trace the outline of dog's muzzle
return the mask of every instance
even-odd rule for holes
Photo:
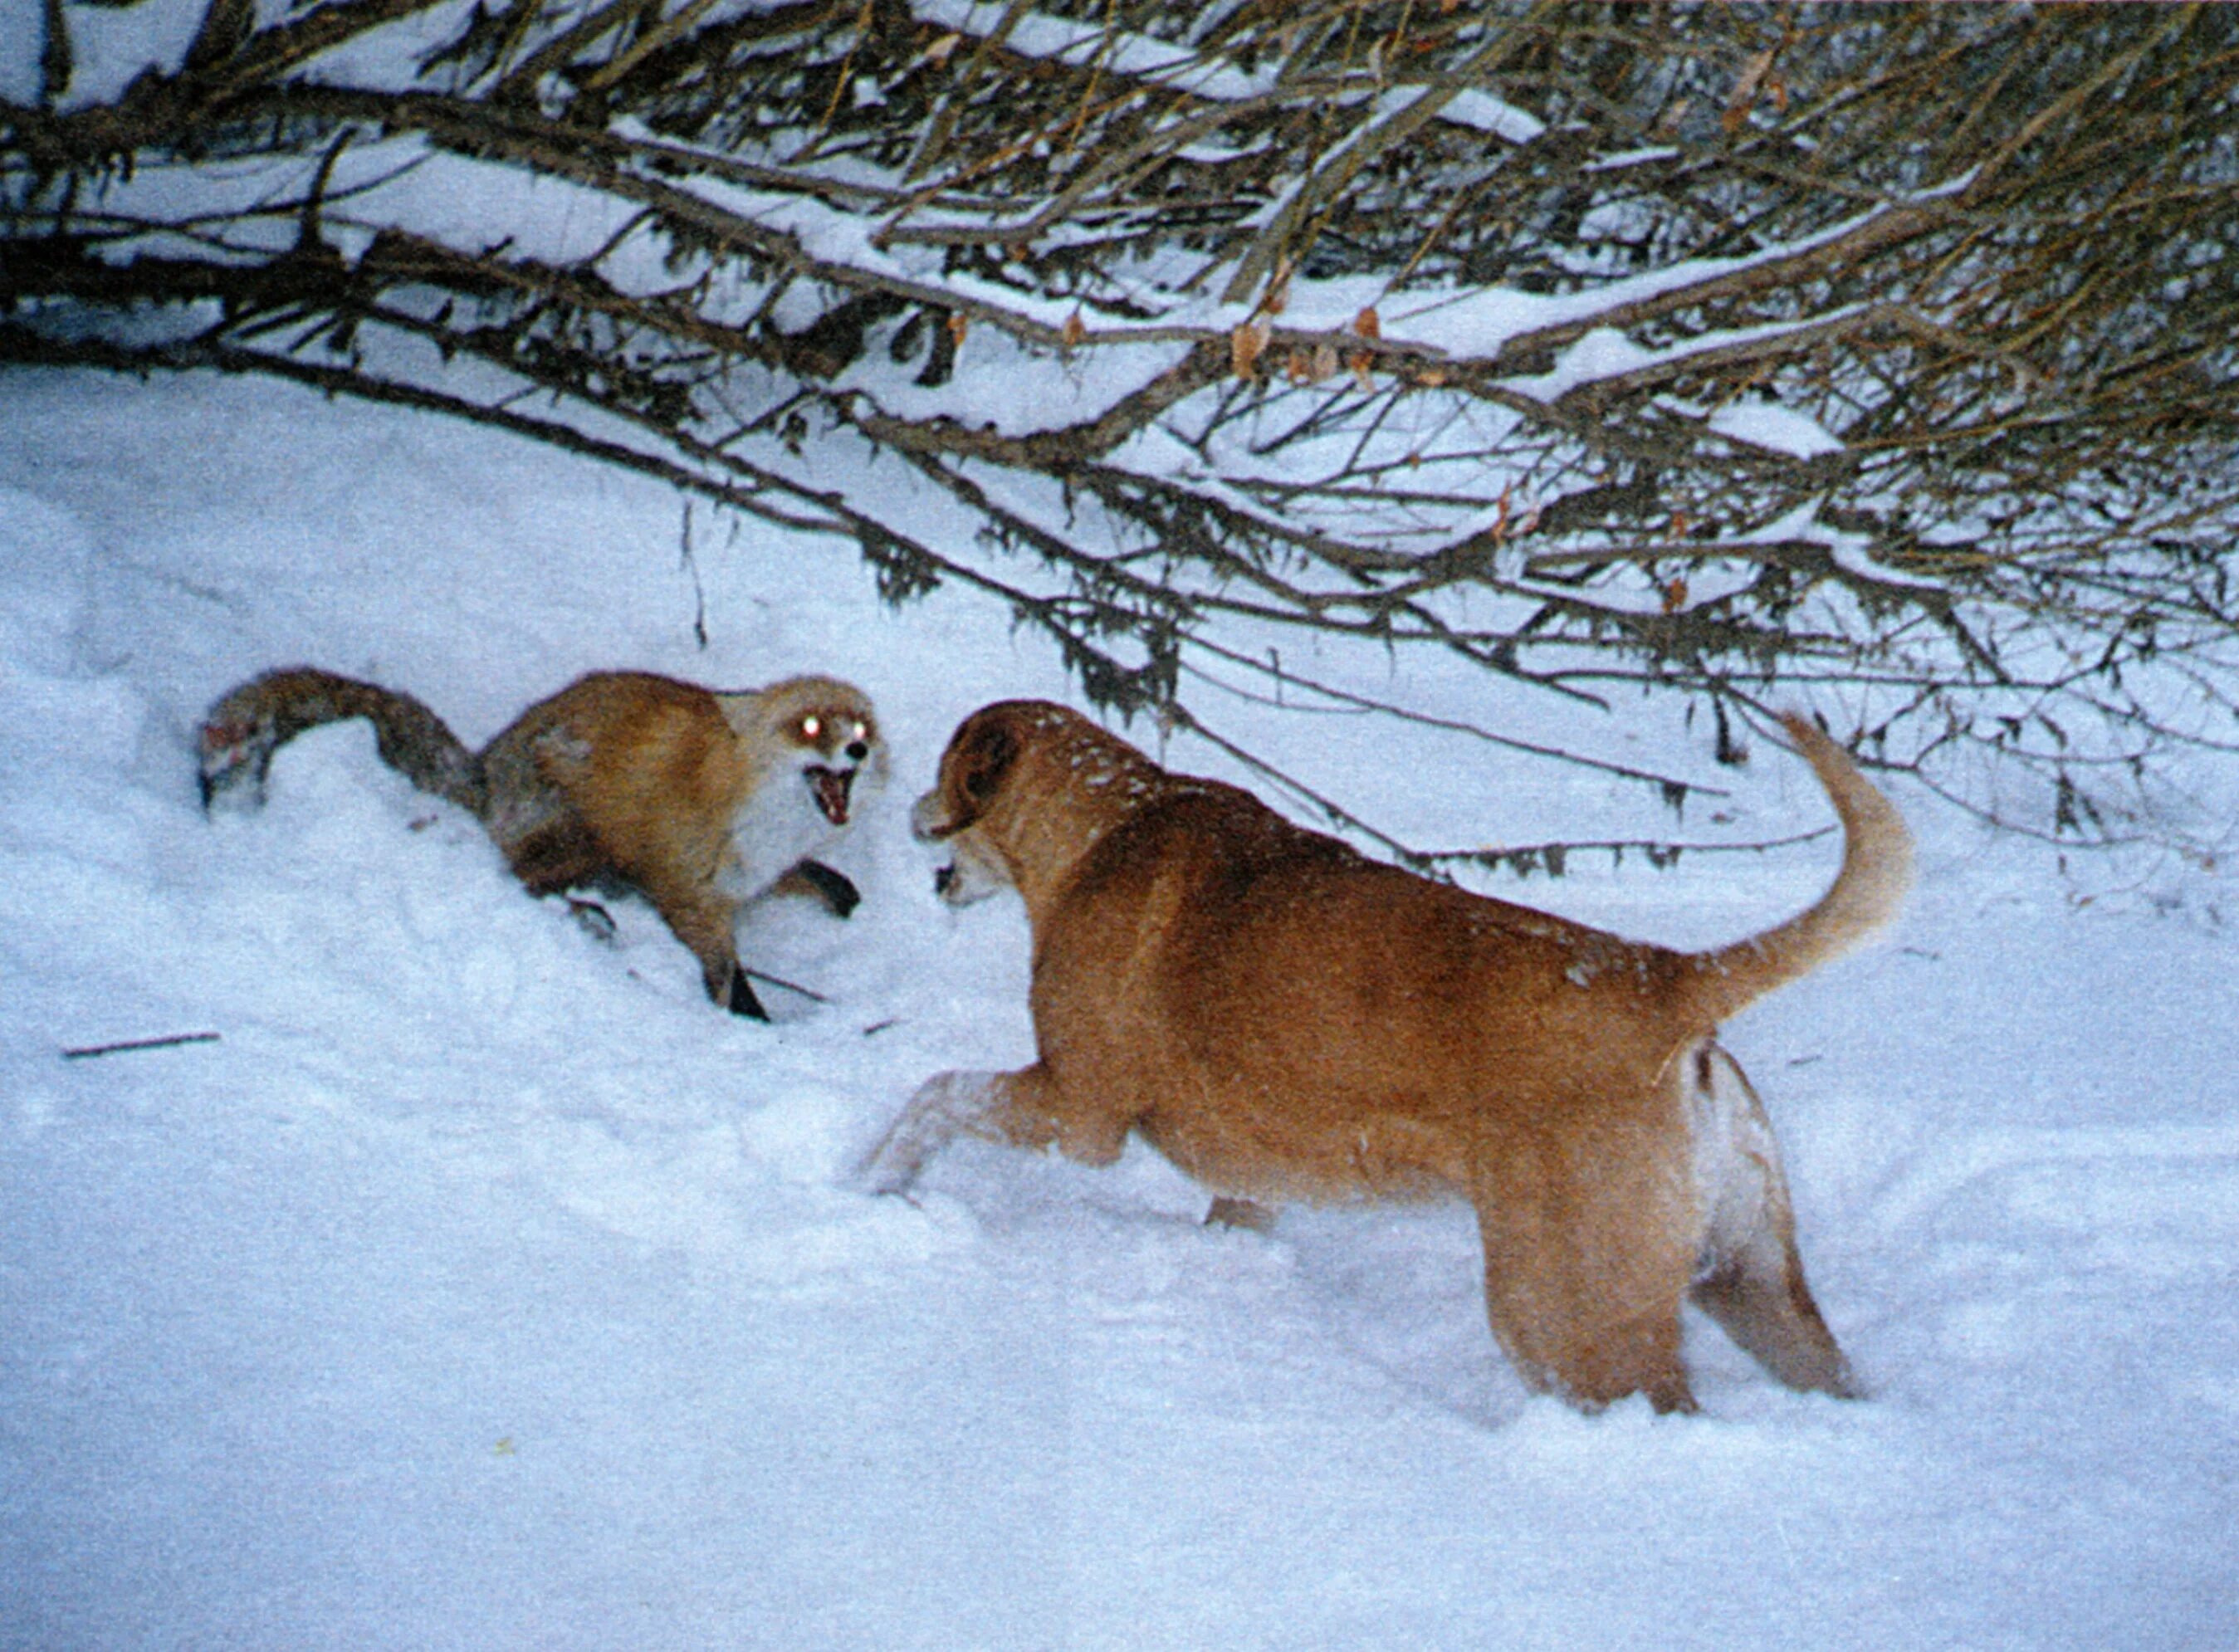
[[[911,828],[914,838],[920,843],[935,844],[944,842],[962,827],[963,822],[951,822],[940,819],[940,800],[938,788],[925,793],[917,799],[911,812]]]
[[[933,884],[936,895],[948,906],[960,906],[972,904],[1005,886],[1001,876],[990,876],[982,858],[971,853],[968,843],[951,841],[973,823],[973,819],[946,819],[938,787],[920,796],[911,813],[912,836],[921,844],[951,846],[951,858],[934,870]]]

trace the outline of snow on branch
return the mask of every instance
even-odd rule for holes
[[[2226,741],[2239,714],[2234,677],[2234,165],[2239,13],[2219,8],[1790,10],[1389,4],[1162,6],[1147,0],[352,0],[290,7],[153,0],[126,9],[56,0],[36,36],[0,46],[0,362],[257,371],[505,426],[853,542],[897,601],[947,581],[973,584],[1057,643],[1093,698],[1189,726],[1184,697],[1231,693],[1185,662],[1274,634],[1413,651],[1571,710],[1663,693],[1710,707],[1721,733],[1801,697],[1838,708],[1876,758],[1968,798],[1972,752],[2039,782],[2031,824],[2083,840],[2164,829],[2149,763],[2158,741]],[[855,501],[830,481],[876,454],[900,455],[916,484]],[[1352,683],[1367,714],[1439,717]]]

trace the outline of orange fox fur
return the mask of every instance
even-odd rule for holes
[[[210,709],[202,732],[202,777],[206,806],[246,786],[260,799],[274,750],[305,728],[358,716],[372,722],[382,757],[422,788],[475,813],[524,884],[538,894],[615,879],[640,889],[701,965],[709,997],[741,1014],[763,1013],[736,957],[734,931],[741,907],[791,879],[821,894],[843,917],[856,899],[848,880],[812,859],[848,825],[860,776],[866,792],[883,780],[886,752],[868,698],[852,686],[827,677],[797,677],[757,690],[723,693],[649,673],[595,672],[528,709],[479,753],[471,753],[432,712],[411,696],[310,667],[269,672],[229,692]]]
[[[1747,940],[1701,953],[1676,952],[1418,878],[1293,825],[1235,786],[1171,774],[1082,718],[1053,704],[1009,702],[982,708],[959,726],[913,819],[917,833],[954,852],[936,886],[957,905],[1008,885],[1024,898],[1032,930],[1035,1063],[1016,1072],[940,1074],[922,1086],[860,1172],[871,1189],[898,1192],[959,1131],[1108,1164],[1133,1131],[1234,1209],[1236,1202],[1465,1196],[1478,1214],[1492,1330],[1528,1383],[1591,1407],[1641,1392],[1663,1410],[1694,1405],[1680,1350],[1680,1304],[1691,1297],[1782,1382],[1844,1396],[1857,1390],[1805,1284],[1777,1148],[1758,1098],[1713,1035],[1722,1017],[1852,945],[1894,913],[1910,881],[1910,839],[1898,815],[1825,734],[1796,719],[1786,728],[1827,789],[1847,832],[1843,868],[1825,896],[1804,914]]]

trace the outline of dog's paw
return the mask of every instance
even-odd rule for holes
[[[853,1184],[874,1194],[907,1194],[928,1161],[959,1133],[987,1134],[987,1119],[1006,1082],[1006,1076],[981,1071],[948,1071],[935,1075],[922,1084],[875,1148],[858,1164]]]
[[[1251,1200],[1226,1196],[1215,1196],[1203,1221],[1204,1227],[1238,1230],[1265,1235],[1272,1230],[1277,1218],[1276,1211]]]
[[[912,1150],[914,1144],[896,1141],[899,1131],[890,1131],[874,1149],[854,1164],[844,1179],[846,1186],[871,1197],[900,1198],[916,1203],[911,1193],[922,1171],[925,1154]]]

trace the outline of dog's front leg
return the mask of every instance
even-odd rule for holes
[[[921,1085],[877,1146],[859,1164],[852,1178],[855,1184],[874,1194],[901,1194],[914,1185],[926,1164],[959,1132],[1019,1145],[1046,1145],[1050,1133],[1046,1118],[1040,1130],[1018,1101],[1020,1073],[954,1071],[940,1073]]]

